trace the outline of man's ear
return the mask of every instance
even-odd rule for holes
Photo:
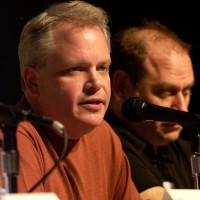
[[[112,78],[112,86],[111,91],[112,89],[112,94],[115,99],[123,101],[124,100],[130,95],[131,95],[130,92],[133,92],[133,85],[127,73],[123,70],[119,70],[121,69],[114,71]]]
[[[31,66],[25,66],[22,72],[22,76],[25,86],[25,90],[32,94],[32,95],[36,95],[39,94],[39,91],[37,79],[37,69]]]

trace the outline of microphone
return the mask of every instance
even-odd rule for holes
[[[15,106],[5,104],[0,102],[0,124],[16,124],[20,122],[21,121],[28,121],[34,123],[50,125],[52,126],[61,133],[63,132],[64,127],[61,123],[46,116],[37,114],[33,112],[30,110],[20,109]]]
[[[160,121],[171,122],[175,122],[182,126],[183,127],[189,129],[200,129],[200,115],[198,114],[183,111],[170,108],[149,103],[142,99],[138,97],[134,97],[136,98],[130,98],[125,101],[122,106],[122,113],[127,120],[137,122],[148,120]]]
[[[11,130],[11,127],[7,128],[6,125],[17,125],[21,121],[28,121],[34,123],[44,124],[49,125],[56,129],[59,134],[63,135],[63,149],[61,153],[55,163],[44,175],[40,180],[33,185],[29,191],[30,192],[32,191],[47,178],[52,171],[57,167],[61,160],[65,158],[67,152],[68,142],[68,136],[63,124],[46,116],[37,114],[29,110],[19,109],[18,107],[4,104],[0,102],[0,128],[2,123],[3,132],[5,132],[3,139],[2,163],[2,172],[5,177],[5,184],[6,192],[12,192],[12,193],[17,191],[16,182],[17,184],[16,178],[16,174],[17,176],[19,172],[18,165],[18,159],[17,146],[15,134],[13,134],[13,127]]]

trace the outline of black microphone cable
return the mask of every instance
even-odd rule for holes
[[[62,151],[59,157],[60,158],[56,160],[54,165],[44,174],[42,178],[27,191],[29,193],[33,192],[51,173],[59,164],[65,157],[67,152],[68,140],[67,132],[66,131],[64,127],[60,122],[56,121],[54,121],[52,125],[53,128],[57,130],[60,134],[63,134],[64,138],[63,150]]]

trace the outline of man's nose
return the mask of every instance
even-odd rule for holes
[[[183,94],[181,92],[177,94],[174,100],[173,105],[172,107],[179,110],[186,111],[187,113],[188,109],[188,103],[185,98]]]
[[[85,89],[88,91],[98,91],[102,86],[102,82],[97,72],[91,72],[93,73],[89,73],[87,79],[86,83],[85,84]]]

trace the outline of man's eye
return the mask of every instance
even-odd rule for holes
[[[172,95],[174,95],[170,92],[164,91],[166,92],[162,92],[158,93],[158,96],[162,98],[165,98],[171,96]]]
[[[109,71],[109,67],[105,66],[100,66],[99,68],[98,66],[98,71]]]
[[[192,94],[190,90],[183,93],[184,98],[185,97],[190,97]]]

